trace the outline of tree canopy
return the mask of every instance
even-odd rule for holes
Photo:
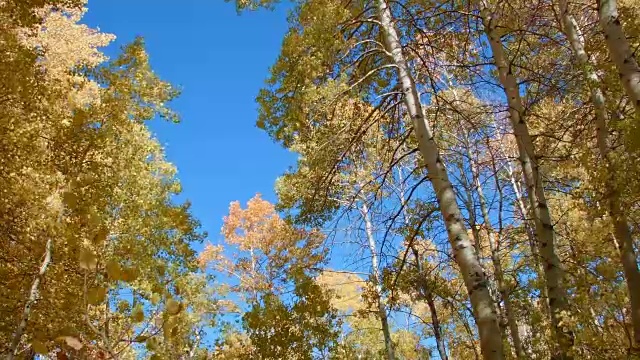
[[[633,0],[535,0],[531,1],[457,0],[301,0],[292,3],[280,52],[256,97],[258,126],[278,145],[298,155],[294,164],[274,181],[275,203],[260,196],[231,202],[219,234],[206,234],[187,201],[180,201],[181,183],[148,125],[149,121],[181,122],[171,103],[180,92],[152,69],[143,37],[136,38],[110,60],[103,51],[116,37],[83,24],[86,0],[0,0],[0,356],[7,359],[252,359],[330,360],[527,359],[634,359],[640,357],[640,69],[636,50],[640,45],[640,2]],[[261,11],[284,5],[274,1],[235,1],[237,11]]]

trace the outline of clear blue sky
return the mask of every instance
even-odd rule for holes
[[[176,125],[159,121],[150,122],[150,127],[165,147],[168,160],[177,166],[183,189],[182,199],[190,199],[194,215],[201,221],[212,242],[220,240],[220,228],[231,201],[240,200],[243,204],[258,191],[269,201],[275,201],[273,187],[275,179],[294,164],[295,156],[271,141],[267,135],[255,126],[257,115],[257,105],[254,100],[280,50],[281,42],[287,28],[287,7],[280,5],[276,11],[260,11],[237,14],[234,3],[214,0],[89,0],[89,11],[83,22],[104,32],[116,34],[118,40],[105,52],[114,57],[121,47],[139,35],[144,37],[153,68],[160,77],[181,88],[183,94],[171,105],[181,116],[182,122]],[[332,265],[337,265],[342,257],[337,253]]]
[[[153,68],[159,76],[182,89],[182,95],[171,106],[182,116],[182,122],[178,125],[159,121],[150,122],[150,126],[166,149],[167,158],[178,167],[178,174],[183,186],[183,197],[192,201],[194,214],[202,223],[212,240],[218,240],[222,220],[231,201],[240,200],[243,204],[257,192],[262,193],[266,199],[274,201],[273,183],[295,160],[294,155],[283,149],[255,126],[257,107],[254,100],[279,52],[282,39],[287,28],[286,19],[287,11],[281,7],[275,11],[265,10],[238,15],[234,4],[216,0],[89,0],[89,11],[82,22],[117,36],[116,43],[106,50],[108,55],[116,54],[120,46],[129,42],[139,35],[144,36]]]

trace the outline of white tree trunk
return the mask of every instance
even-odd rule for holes
[[[515,175],[509,159],[505,165],[510,184],[513,190],[517,207],[523,222],[526,234],[530,244],[531,254],[533,258],[533,265],[537,278],[542,279],[544,276],[544,270],[540,263],[540,258],[536,242],[535,230],[532,229],[531,222],[527,217],[528,211],[522,195],[521,187],[515,176]],[[540,297],[544,301],[540,301],[541,309],[544,315],[550,318],[550,313],[546,286],[542,286],[540,289]],[[501,144],[500,147],[501,151],[504,155],[505,152]],[[496,169],[493,170],[497,173]]]
[[[498,72],[500,82],[503,87],[509,106],[509,116],[518,147],[519,159],[523,170],[530,206],[535,223],[537,240],[544,265],[551,321],[559,347],[554,355],[554,359],[571,359],[568,353],[573,344],[573,334],[560,326],[562,313],[568,309],[567,294],[562,282],[564,275],[559,259],[556,253],[555,233],[540,174],[533,144],[527,125],[523,116],[524,110],[517,81],[505,56],[502,41],[496,30],[497,25],[492,12],[484,0],[483,2],[482,17],[485,32],[488,38]]]
[[[380,273],[379,264],[377,254],[377,246],[374,236],[373,227],[367,205],[363,202],[360,211],[365,223],[365,230],[371,255],[371,259],[372,273],[374,277],[375,285],[377,296],[378,313],[380,318],[385,344],[385,348],[388,360],[395,360],[395,353],[390,331],[386,307],[383,299],[382,288],[382,277]]]
[[[461,174],[460,179],[461,184],[465,191],[466,195],[466,200],[463,204],[467,209],[468,220],[473,239],[473,243],[476,256],[481,266],[483,262],[482,256],[482,252],[480,238],[480,231],[478,227],[476,213],[475,208],[475,204],[472,193],[472,185],[468,183],[465,174],[464,166],[461,162],[459,165],[459,170]],[[501,311],[498,307],[496,311]]]
[[[541,279],[544,277],[544,270],[540,262],[540,256],[537,246],[535,231],[532,227],[530,219],[528,217],[529,212],[524,201],[520,183],[516,177],[510,160],[506,160],[505,167],[509,181],[514,193],[515,201],[523,223],[530,245],[531,252],[533,259],[534,270],[536,271],[536,276]],[[539,289],[541,293],[541,298],[546,300],[541,301],[542,309],[545,315],[550,316],[550,311],[548,307],[548,298],[546,286],[544,286]],[[505,158],[511,157],[506,155],[506,153],[501,143],[500,146],[500,151]]]
[[[443,215],[454,257],[460,268],[471,302],[479,332],[481,347],[484,359],[504,359],[503,348],[495,307],[489,293],[486,275],[476,258],[468,236],[452,185],[449,179],[429,125],[425,117],[414,80],[404,56],[397,30],[393,21],[392,14],[385,0],[377,0],[378,15],[383,29],[384,42],[398,70],[398,77],[401,83],[405,105],[412,121],[419,148],[425,163]]]
[[[488,214],[483,208],[483,213],[487,234],[489,242],[492,260],[494,267],[495,275],[499,293],[504,303],[505,313],[510,332],[511,338],[517,358],[521,360],[525,358],[524,350],[517,323],[510,297],[510,295],[506,288],[504,281],[504,275],[498,247],[499,243],[495,240],[495,234],[489,222]],[[481,199],[481,206],[486,209],[486,202],[484,199],[481,188],[478,182],[479,195]]]
[[[618,14],[616,0],[597,0],[599,20],[600,25],[604,33],[606,44],[612,61],[615,65],[619,73],[620,80],[626,92],[633,104],[636,110],[636,114],[640,113],[640,69],[624,33]]]
[[[633,245],[633,239],[629,230],[628,221],[621,204],[616,171],[612,164],[609,154],[607,116],[605,104],[605,98],[600,86],[600,82],[593,69],[593,65],[584,48],[584,39],[577,23],[569,11],[567,0],[559,0],[563,29],[565,34],[590,86],[590,97],[596,113],[596,140],[600,155],[607,173],[606,187],[609,212],[614,228],[614,234],[621,259],[631,303],[631,316],[635,343],[640,346],[640,272],[637,265],[637,257]],[[601,13],[604,4],[600,3]],[[607,1],[609,8],[612,2]],[[615,12],[615,1],[613,11]]]
[[[28,298],[24,307],[21,320],[13,335],[10,347],[8,353],[7,360],[13,360],[18,351],[18,347],[27,325],[31,312],[31,308],[37,299],[39,286],[51,261],[52,249],[52,240],[48,239],[45,246],[45,252],[43,262],[42,262],[38,273],[32,283]]]
[[[471,152],[468,141],[465,145],[469,159],[475,190],[477,194],[484,223],[484,228],[488,237],[492,263],[494,268],[495,277],[499,293],[504,303],[504,310],[510,332],[511,338],[517,358],[524,360],[525,356],[516,320],[511,302],[510,296],[504,283],[504,275],[498,247],[499,243],[495,239],[495,233],[490,218],[487,203],[480,180],[479,170],[471,157]]]

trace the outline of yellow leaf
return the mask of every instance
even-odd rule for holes
[[[97,245],[101,245],[105,242],[108,235],[108,231],[105,227],[101,227],[94,236],[93,243]]]
[[[70,347],[76,350],[80,350],[83,346],[82,342],[78,339],[74,337],[68,336],[64,336],[56,338],[58,341],[62,341],[64,342]]]
[[[66,206],[70,207],[74,207],[77,203],[77,196],[71,192],[65,192],[63,195],[63,201]]]
[[[97,260],[96,256],[91,250],[84,248],[80,251],[79,258],[79,264],[82,269],[89,270],[95,270],[97,265]]]
[[[89,290],[87,296],[89,305],[97,305],[103,303],[106,297],[107,292],[107,288],[94,288]]]
[[[137,279],[138,275],[137,269],[133,268],[124,268],[122,272],[122,280],[129,283],[134,281]]]
[[[107,262],[106,267],[107,273],[110,280],[117,281],[123,280],[124,276],[123,272],[120,265],[117,261],[113,260],[111,260]]]
[[[158,274],[163,275],[166,273],[166,266],[163,264],[158,264],[156,268]]]
[[[95,212],[95,210],[91,210],[89,214],[88,215],[88,223],[91,228],[95,228],[99,226],[101,222],[101,220],[100,215]]]
[[[160,302],[161,298],[160,294],[156,293],[153,293],[150,300],[153,305],[157,305]]]
[[[134,342],[143,343],[141,342],[146,342],[149,338],[148,336],[142,335],[138,335],[134,340]]]
[[[173,338],[177,337],[179,332],[179,327],[177,326],[175,326],[171,329],[170,336]]]
[[[130,306],[129,302],[126,300],[122,300],[118,302],[117,308],[119,312],[124,312],[128,310]]]
[[[152,337],[146,340],[146,348],[151,351],[154,351],[157,347],[157,340],[154,338]]]
[[[165,290],[165,288],[159,284],[155,283],[152,286],[151,291],[154,293],[159,294],[163,294]]]
[[[131,316],[132,320],[136,323],[139,323],[143,321],[144,319],[144,312],[141,306],[140,305],[136,305],[136,306],[132,311]]]
[[[47,346],[41,342],[36,340],[34,340],[33,342],[32,340],[31,346],[34,352],[35,352],[38,354],[45,355],[49,353]]]
[[[166,306],[166,310],[168,314],[173,315],[177,315],[182,309],[182,304],[179,302],[173,299],[169,299],[167,302]]]

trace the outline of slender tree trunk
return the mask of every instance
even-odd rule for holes
[[[630,296],[631,310],[631,318],[633,326],[633,335],[636,347],[640,347],[640,272],[638,271],[637,256],[633,247],[633,240],[623,211],[622,210],[616,189],[612,189],[609,201],[611,210],[610,215],[614,223],[615,231],[615,237],[619,239],[618,246]]]
[[[455,314],[458,318],[462,325],[468,338],[468,347],[471,348],[474,354],[474,359],[479,360],[481,355],[478,353],[477,347],[475,343],[475,336],[472,330],[467,317],[465,314],[468,311],[466,306],[458,310],[453,304],[452,306]]]
[[[437,348],[441,360],[448,360],[448,357],[441,328],[433,293],[429,287],[426,277],[423,277],[421,283],[421,295],[427,303],[430,313],[431,321]],[[412,244],[411,249],[414,255],[416,263],[416,268],[421,277],[424,275],[420,254],[414,244]]]
[[[630,232],[626,215],[622,208],[617,178],[617,174],[610,157],[610,149],[608,143],[609,133],[607,123],[607,113],[605,105],[605,98],[598,78],[593,69],[593,65],[584,48],[584,39],[577,23],[569,11],[567,0],[559,0],[564,32],[569,41],[574,54],[582,68],[590,87],[590,98],[596,112],[596,140],[600,157],[604,162],[604,166],[607,173],[606,188],[609,211],[609,215],[613,222],[614,234],[621,259],[631,303],[631,315],[635,344],[640,346],[640,272],[636,261],[637,257],[633,245],[633,239]],[[605,1],[608,5],[600,3],[601,17],[603,6],[613,6],[613,12],[617,13],[615,6],[615,1]]]
[[[495,232],[492,227],[487,204],[479,177],[479,172],[471,157],[470,148],[467,145],[467,154],[470,159],[470,164],[476,191],[484,223],[484,227],[487,233],[491,255],[491,259],[494,267],[495,276],[499,292],[504,304],[504,310],[507,320],[513,345],[518,359],[524,359],[525,357],[517,323],[513,310],[509,294],[504,283],[504,275],[499,252],[499,244],[495,238]]]
[[[621,24],[618,13],[616,0],[596,0],[598,8],[599,22],[604,34],[607,47],[612,61],[615,65],[619,73],[620,80],[626,92],[633,104],[636,110],[636,114],[640,116],[640,68],[637,61],[634,56]]]
[[[515,179],[509,159],[505,165],[508,177],[516,198],[517,207],[520,212],[524,226],[531,249],[536,273],[538,278],[542,278],[542,269],[540,268],[535,243],[535,235],[531,229],[530,223],[526,217],[527,212],[522,197],[519,186]],[[504,198],[500,177],[498,176],[499,170],[494,154],[491,152],[491,165],[494,176],[495,185],[501,199],[500,208],[498,212],[499,229],[497,232],[498,237],[501,237],[503,227],[502,216],[503,207],[502,202]],[[533,358],[533,354],[531,353],[531,349],[523,344],[522,339],[526,339],[531,337],[531,332],[526,330],[530,328],[530,324],[523,324],[522,320],[519,324],[514,314],[513,318],[520,343],[520,348],[526,358]],[[546,300],[546,287],[542,286],[540,289],[543,294],[545,300],[540,302],[543,306],[543,313],[547,318],[549,317],[548,304]],[[500,155],[504,157],[504,150],[500,143]],[[509,313],[513,314],[511,303],[509,301]],[[510,329],[514,326],[508,318]],[[499,250],[500,239],[495,246]],[[527,326],[522,330],[521,326]],[[514,347],[516,342],[514,339]],[[507,307],[505,302],[505,308]]]
[[[199,329],[197,333],[195,339],[195,341],[189,350],[188,359],[191,360],[195,358],[195,355],[199,345],[200,345],[202,334],[202,329]]]
[[[21,320],[13,335],[7,358],[7,360],[13,360],[17,353],[19,344],[28,322],[33,304],[35,303],[38,293],[39,286],[51,261],[52,251],[52,240],[48,239],[45,246],[44,260],[41,264],[39,271],[32,283],[28,298],[23,311]]]
[[[466,194],[466,200],[464,205],[467,209],[469,225],[470,226],[473,238],[473,242],[474,248],[478,262],[482,264],[482,252],[480,240],[480,231],[477,225],[477,218],[475,210],[475,204],[471,190],[471,186],[467,180],[464,171],[464,167],[463,163],[459,163],[460,176],[461,182]]]
[[[385,342],[385,347],[388,360],[395,360],[395,353],[390,331],[386,307],[383,299],[382,288],[382,279],[379,270],[379,265],[377,255],[377,248],[373,232],[373,227],[367,205],[363,202],[362,206],[360,211],[365,222],[365,229],[372,258],[371,262],[372,268],[372,273],[374,277],[377,294],[378,311],[380,319]]]
[[[467,180],[463,164],[460,164],[462,186],[466,194],[466,206],[468,214],[470,228],[471,226],[473,241],[478,260],[482,265],[481,248],[482,239],[480,226],[477,223],[477,216],[473,194],[475,187],[475,183],[474,179],[471,180],[472,184]],[[501,334],[503,343],[507,343],[507,335],[505,329],[505,323],[504,319],[506,318],[499,300],[499,284],[495,284],[490,277],[488,278],[490,293],[493,300],[494,300],[501,330]],[[468,147],[469,145],[467,140],[465,144],[468,158],[471,159],[471,155]],[[472,171],[472,178],[475,178],[475,174]],[[494,265],[494,271],[498,271],[497,270]],[[510,349],[505,350],[511,352]]]
[[[510,119],[515,135],[519,153],[519,158],[523,171],[531,208],[536,228],[537,239],[540,249],[540,253],[544,262],[545,276],[551,314],[551,323],[559,346],[554,355],[554,359],[571,359],[569,351],[573,344],[573,336],[572,332],[565,330],[561,325],[562,312],[568,310],[568,304],[566,290],[562,284],[564,275],[555,248],[555,233],[549,209],[547,204],[533,144],[524,116],[524,107],[521,100],[517,81],[506,58],[500,36],[496,32],[497,24],[490,9],[484,0],[483,1],[482,18],[485,32],[488,38],[499,75],[499,80],[503,87],[508,102]]]
[[[426,301],[429,307],[432,324],[432,327],[434,332],[434,336],[436,340],[436,344],[437,350],[441,360],[448,360],[448,356],[446,352],[446,348],[443,336],[442,337],[440,322],[438,317],[434,299],[433,294],[429,293],[426,298]]]
[[[527,215],[530,213],[523,199],[523,196],[520,185],[514,173],[514,172],[509,159],[505,165],[510,183],[514,193],[516,205],[522,219],[529,242],[535,272],[538,279],[544,279],[544,270],[540,262],[540,256],[537,246],[537,242],[535,232]],[[550,313],[547,290],[546,286],[542,286],[539,288],[543,301],[540,302],[542,306],[542,310],[546,316],[550,318]],[[501,151],[506,158],[506,153],[500,144]]]
[[[510,156],[503,147],[502,143],[500,143],[500,147],[501,155],[505,157],[505,167],[510,184],[514,194],[516,206],[522,219],[529,242],[534,264],[536,267],[538,273],[538,277],[543,278],[540,276],[543,272],[539,262],[539,254],[536,245],[535,232],[528,217],[529,212],[523,198],[524,198],[521,190],[521,186],[516,178],[513,168],[511,164]],[[499,134],[498,139],[499,141]]]
[[[452,185],[449,180],[431,130],[425,117],[414,80],[404,56],[397,30],[393,22],[392,14],[385,0],[377,0],[378,15],[382,26],[384,41],[392,59],[398,70],[398,75],[404,94],[404,101],[408,112],[412,120],[420,151],[423,157],[443,215],[454,257],[460,268],[471,302],[479,332],[482,352],[485,359],[504,359],[503,346],[500,335],[500,330],[494,305],[488,289],[486,275],[476,258],[468,237]]]
[[[414,243],[410,243],[410,248],[415,258],[417,271],[422,280],[421,290],[429,308],[432,326],[436,343],[437,350],[441,360],[448,360],[448,357],[445,343],[435,303],[435,299],[433,293],[428,285],[426,275],[423,271],[422,261],[419,252]],[[405,191],[402,182],[402,171],[399,167],[398,172],[401,185],[399,190],[401,205],[403,208],[403,216],[405,225],[409,226],[409,220],[406,209]]]

